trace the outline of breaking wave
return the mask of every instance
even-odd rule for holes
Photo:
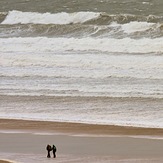
[[[162,37],[163,35],[163,25],[158,23],[137,22],[132,22],[124,24],[119,24],[115,22],[114,22],[109,25],[98,26],[88,25],[75,24],[71,25],[65,25],[45,24],[26,24],[20,25],[22,24],[8,25],[1,25],[0,28],[0,37],[4,38],[5,37],[45,37],[74,37],[78,38],[89,37],[95,37],[102,38],[106,37],[115,38],[123,38],[127,37],[136,39],[144,37],[149,38],[155,38]]]
[[[14,11],[9,11],[4,21],[0,23],[5,24],[52,24],[74,24],[81,23],[92,24],[103,25],[107,25],[113,22],[116,22],[122,24],[128,23],[132,21],[137,21],[141,22],[142,21],[155,23],[159,22],[163,22],[163,16],[157,16],[153,15],[145,16],[121,14],[117,15],[110,15],[106,13],[94,12],[80,12],[68,13],[64,12],[58,13],[45,13],[29,12],[25,12],[13,10]]]
[[[88,12],[66,13],[56,13],[52,14],[48,13],[38,13],[28,12],[14,11],[10,11],[4,19],[5,13],[1,14],[4,20],[0,26],[0,37],[4,38],[5,37],[48,37],[74,37],[78,38],[89,37],[95,37],[102,38],[106,37],[122,39],[127,37],[137,39],[144,37],[149,38],[157,38],[163,36],[163,30],[162,17],[150,16],[145,17],[141,16],[127,15],[109,15],[102,13]]]
[[[5,20],[6,16],[7,16],[7,12],[0,12],[0,23]]]
[[[97,18],[100,14],[100,13],[89,12],[85,12],[69,13],[64,13],[66,12],[52,14],[50,13],[40,13],[28,12],[14,11],[10,11],[7,16],[5,20],[1,23],[4,24],[26,24],[30,23],[37,24],[64,24],[79,23],[83,23],[89,20]]]

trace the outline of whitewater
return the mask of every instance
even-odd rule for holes
[[[105,10],[77,10],[70,12],[61,9],[55,12],[50,12],[48,7],[46,11],[16,10],[0,10],[0,92],[0,99],[1,103],[0,110],[0,118],[30,119],[37,120],[73,122],[115,125],[163,128],[163,34],[163,15],[159,14],[139,14],[135,12],[110,13]],[[143,3],[142,5],[150,6],[153,3]]]

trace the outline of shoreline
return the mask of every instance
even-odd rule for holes
[[[56,121],[65,123],[69,123],[69,121],[76,123],[78,122],[84,124],[92,124],[96,125],[96,121],[100,125],[104,126],[109,124],[106,122],[113,122],[111,126],[124,126],[128,127],[132,126],[136,128],[159,128],[163,129],[163,126],[161,118],[161,109],[159,113],[158,109],[162,107],[163,103],[162,99],[142,98],[134,97],[130,98],[124,97],[122,98],[118,97],[112,98],[114,97],[103,97],[99,96],[95,97],[93,96],[89,97],[83,96],[80,97],[76,96],[23,96],[14,95],[16,96],[8,95],[0,95],[0,101],[2,105],[2,119],[8,118],[13,119],[21,119],[23,117],[28,120],[41,121],[47,120],[48,121]],[[146,105],[151,107],[152,109],[149,108],[149,112],[144,111],[139,108],[146,108]],[[113,109],[115,108],[122,108],[120,113]],[[50,113],[46,111],[47,107],[52,109]],[[133,110],[130,110],[127,106],[133,107]],[[11,110],[10,112],[6,112],[6,109]],[[94,108],[92,111],[92,105],[95,105]],[[83,109],[83,104],[88,104],[84,107]],[[143,118],[143,114],[148,116]],[[99,106],[102,110],[98,110]],[[100,111],[100,115],[98,115],[98,111]],[[138,114],[138,118],[134,116]],[[24,104],[26,108],[24,111]],[[33,109],[33,107],[34,106],[37,108]],[[150,114],[150,112],[153,113],[155,114]],[[69,108],[67,111],[67,106]],[[108,105],[109,109],[107,110]],[[91,118],[91,114],[93,115]],[[40,118],[39,120],[38,115]]]
[[[47,153],[45,148],[47,144],[55,144],[57,148],[57,157],[54,162],[61,163],[67,163],[69,162],[74,163],[78,162],[79,163],[88,162],[93,163],[97,163],[101,162],[106,163],[115,163],[121,161],[127,163],[140,163],[138,162],[147,163],[162,163],[163,161],[162,151],[163,147],[163,129],[154,129],[129,127],[115,126],[99,125],[95,125],[75,123],[55,122],[22,120],[10,119],[0,119],[0,142],[1,146],[0,151],[0,160],[13,160],[9,162],[1,162],[4,163],[10,163],[14,162],[23,163],[45,163],[49,162],[54,161],[54,157],[49,160],[48,161],[46,157]],[[154,137],[161,137],[161,139],[149,139],[145,136]]]
[[[0,130],[7,130],[30,131],[47,132],[68,134],[66,133],[73,134],[78,134],[97,135],[102,135],[106,136],[113,135],[135,136],[156,136],[163,137],[163,129],[159,128],[148,128],[140,127],[122,126],[110,125],[92,124],[78,123],[68,122],[64,122],[44,121],[26,120],[14,119],[0,119]]]

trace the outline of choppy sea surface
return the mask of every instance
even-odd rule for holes
[[[41,120],[74,122],[116,125],[151,127],[163,128],[163,11],[163,0],[84,0],[80,1],[76,0],[71,1],[65,0],[35,0],[1,0],[0,3],[0,118],[12,118]]]

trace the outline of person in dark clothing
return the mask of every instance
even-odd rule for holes
[[[56,158],[56,152],[57,150],[55,145],[52,146],[53,153],[53,157]]]
[[[48,144],[46,148],[47,152],[48,150],[47,158],[50,158],[51,157],[50,152],[52,149],[52,147]]]

